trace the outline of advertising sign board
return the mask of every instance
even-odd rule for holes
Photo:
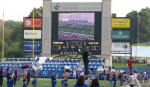
[[[23,44],[23,50],[26,51],[32,51],[33,49],[33,42],[31,41],[24,41]],[[41,51],[42,49],[42,45],[41,41],[35,41],[34,44],[34,50],[37,51]]]
[[[128,42],[113,42],[112,45],[112,53],[130,53],[130,43]]]
[[[24,30],[24,39],[41,39],[41,30]]]
[[[42,18],[31,18],[25,17],[24,20],[24,28],[33,28],[34,25],[34,28],[42,28]],[[33,23],[33,21],[34,21],[34,22]]]
[[[116,28],[117,30],[117,28],[130,29],[131,22],[130,24],[131,21],[130,18],[112,18],[112,28]]]
[[[116,29],[112,30],[112,41],[115,42],[130,42],[130,31],[128,30],[117,29],[115,30]]]

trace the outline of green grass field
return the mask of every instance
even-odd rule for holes
[[[113,62],[113,67],[116,68],[128,68],[128,67],[127,63],[120,63],[122,62],[118,63]],[[150,66],[149,66],[145,64],[141,64],[133,63],[133,68],[150,68]]]
[[[38,87],[51,87],[51,80],[48,78],[38,78]],[[104,81],[100,80],[99,83],[101,86],[102,87],[102,85],[105,87],[111,87],[108,85],[110,85],[108,81]],[[69,85],[68,87],[74,87],[75,81],[75,79],[69,79],[69,83],[68,81]],[[14,87],[22,87],[22,79],[19,80],[21,81],[18,81],[16,86]],[[61,87],[61,80],[59,79],[57,79],[57,86],[55,87]],[[3,86],[1,87],[7,87],[6,83],[6,79],[4,79]],[[31,82],[30,83],[28,87],[32,87]],[[117,87],[119,87],[119,82],[117,82]],[[31,80],[32,80],[32,79],[31,78]]]
[[[146,43],[139,43],[139,46],[150,46],[150,43],[148,42],[144,42]],[[133,44],[133,46],[138,46],[138,44]]]
[[[38,86],[36,87],[51,87],[51,80],[48,78],[38,78]],[[100,87],[114,87],[112,86],[114,85],[110,86],[110,83],[107,81],[99,80]],[[74,87],[75,81],[75,79],[69,79],[69,83],[68,81],[69,85],[68,87]],[[16,86],[13,87],[22,87],[22,79],[19,80],[21,81],[18,81]],[[57,79],[57,83],[56,87],[61,87],[61,79]],[[6,83],[6,79],[5,77],[3,84],[3,86],[1,87],[7,87]],[[144,86],[147,84],[142,84],[142,87],[146,87],[150,87],[150,85],[148,82],[147,86]],[[117,86],[115,87],[121,87],[119,85],[119,81],[117,81]],[[28,87],[32,87],[31,82],[30,83]],[[139,87],[137,85],[134,87]],[[127,86],[122,86],[125,87],[129,87]]]

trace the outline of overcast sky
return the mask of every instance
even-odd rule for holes
[[[25,17],[28,16],[31,11],[33,8],[37,8],[43,5],[43,0],[0,0],[0,19],[2,19],[2,15],[4,10],[5,16],[5,20],[9,20],[7,19],[13,20],[22,21],[24,16]],[[150,0],[112,0],[112,13],[117,13],[117,16],[122,17],[123,17],[128,13],[134,10],[140,11],[142,8],[149,7],[150,9]],[[74,1],[72,2],[80,1],[84,1],[82,2],[87,1],[85,2],[102,1],[100,0],[53,0],[56,1],[62,1],[60,2],[65,1],[63,2],[68,1]]]

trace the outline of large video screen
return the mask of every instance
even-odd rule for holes
[[[95,13],[59,13],[58,16],[58,40],[76,40],[93,41],[94,39],[94,32]]]

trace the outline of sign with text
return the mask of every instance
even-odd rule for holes
[[[114,29],[112,31],[112,41],[115,42],[123,42],[121,41],[125,42],[123,41],[130,42],[130,31],[129,30],[125,30],[119,29],[121,30],[117,29],[118,30]]]
[[[32,27],[37,28],[42,28],[42,18],[31,18],[25,17],[24,20],[24,28],[34,28]],[[33,23],[33,21],[34,21],[34,22]]]
[[[121,28],[126,29],[130,29],[131,25],[131,21],[130,18],[112,18],[112,28],[116,29]]]
[[[24,30],[24,39],[41,39],[41,30]]]
[[[98,12],[102,11],[102,5],[101,7],[102,3],[103,2],[91,2],[93,3],[89,2],[91,3],[87,2],[68,2],[70,3],[66,2],[53,2],[52,5],[52,11],[56,11],[54,12],[58,11],[57,12],[63,11],[68,12],[75,11],[80,12],[78,11],[82,12],[80,11],[85,12],[95,11]]]
[[[130,43],[126,42],[113,42],[112,45],[112,53],[130,53]]]
[[[31,41],[24,41],[23,44],[23,50],[26,51],[32,51],[33,49],[33,42]],[[41,51],[42,49],[42,42],[40,41],[34,41],[34,50],[37,51]]]

